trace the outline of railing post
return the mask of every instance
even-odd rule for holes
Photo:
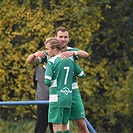
[[[86,123],[88,128],[91,133],[96,133],[96,132],[92,126],[86,118],[85,117]]]

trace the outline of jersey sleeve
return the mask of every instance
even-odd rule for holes
[[[81,67],[74,61],[74,73],[77,77],[82,78],[86,77],[85,76],[85,75]]]
[[[50,86],[51,84],[51,82],[53,74],[53,63],[49,61],[48,62],[46,68],[44,81],[47,86]]]

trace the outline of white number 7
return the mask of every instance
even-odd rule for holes
[[[65,71],[66,69],[66,74],[64,82],[65,85],[67,82],[68,75],[69,71],[69,67],[64,67]]]

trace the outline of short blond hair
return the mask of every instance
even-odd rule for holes
[[[52,49],[57,48],[59,50],[61,50],[62,49],[60,41],[55,37],[49,37],[51,38],[47,38],[45,42],[45,46],[46,45],[49,43]]]

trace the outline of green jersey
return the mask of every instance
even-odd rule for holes
[[[41,59],[42,64],[43,62],[47,63],[47,62],[51,57],[48,55],[47,54],[45,49],[44,52],[46,55],[45,57]],[[65,51],[79,51],[79,49],[77,48],[67,47],[67,50]],[[73,57],[76,61],[78,58],[78,56],[74,55]]]
[[[65,107],[70,108],[72,103],[72,89],[73,75],[76,75],[80,77],[84,77],[84,74],[81,68],[77,65],[75,61],[71,58],[70,57],[64,60],[59,56],[61,55],[56,55],[58,56],[52,57],[52,58],[48,60],[47,66],[45,74],[45,82],[50,88],[50,95],[49,99],[50,105],[52,105],[54,107]]]
[[[77,78],[76,80],[76,75],[73,75],[72,89],[76,89],[80,88],[78,87]],[[47,62],[51,57],[46,54],[46,50],[44,50],[44,53],[48,56],[44,56],[46,57],[42,59],[42,62],[46,62],[47,64]],[[68,46],[66,50],[67,51],[79,51],[79,49],[77,48],[70,47]],[[79,59],[78,58],[78,56],[74,55],[72,58],[75,60]],[[77,91],[78,94],[78,89]],[[75,92],[75,91],[74,90],[74,92]]]
[[[76,75],[73,75],[73,78],[72,89],[78,89],[79,88],[78,85],[76,77]],[[79,51],[79,49],[77,48],[67,47],[67,50],[65,51]],[[78,58],[78,56],[74,55],[73,57],[76,61]]]

